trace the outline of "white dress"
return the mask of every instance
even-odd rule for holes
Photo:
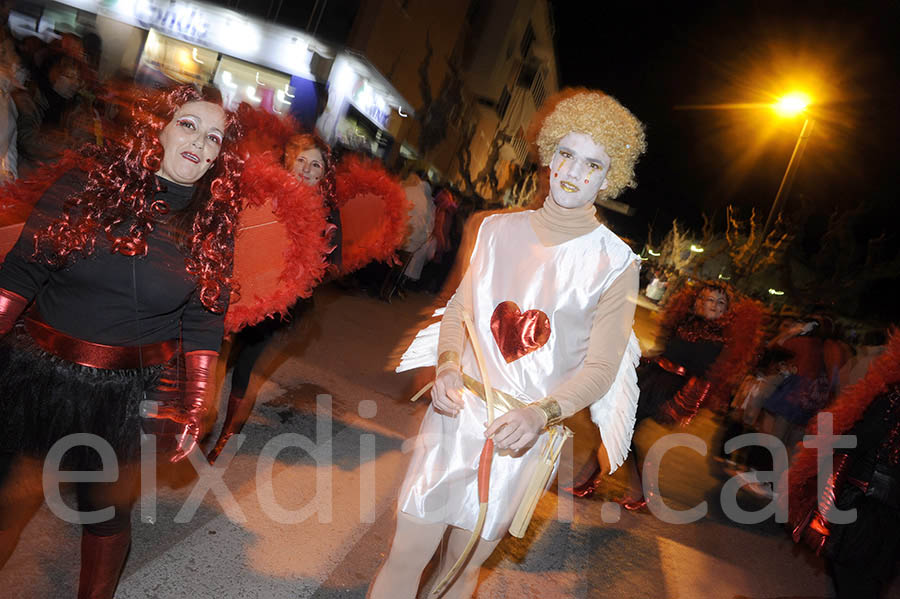
[[[578,372],[586,356],[594,313],[602,294],[637,257],[619,238],[602,225],[592,232],[552,247],[543,246],[530,224],[530,211],[489,216],[481,226],[469,267],[472,290],[472,316],[492,386],[527,404],[541,399]],[[399,510],[425,520],[473,530],[478,515],[477,466],[484,439],[486,408],[483,400],[466,389],[465,406],[456,417],[444,416],[429,406],[417,438],[414,453],[399,498]],[[546,438],[546,431],[534,445],[521,453],[496,452],[493,461],[487,519],[481,536],[487,540],[497,540],[507,531],[524,494]],[[592,413],[612,447],[613,468],[622,462],[630,444],[638,392],[634,368],[640,355],[633,333],[610,392],[592,407]],[[543,319],[536,311],[544,313],[550,332],[543,344],[531,343],[528,354],[503,353],[492,329],[492,320],[499,337],[516,336],[518,325]],[[398,371],[436,363],[438,323],[421,332],[405,354]],[[460,359],[463,372],[476,380],[482,380],[469,340]],[[498,305],[512,301],[525,318],[501,317]]]

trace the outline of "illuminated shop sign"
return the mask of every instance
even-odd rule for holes
[[[312,78],[311,62],[314,52],[331,57],[333,50],[302,32],[271,23],[266,23],[220,6],[186,0],[60,0],[62,3],[144,29],[153,30],[183,41],[230,55],[255,64],[261,64],[280,71]]]
[[[200,44],[207,44],[211,25],[203,12],[199,12],[196,8],[184,5],[180,5],[174,2],[163,7],[146,2],[137,2],[134,14],[136,19],[141,26],[148,29],[156,29],[174,37]]]

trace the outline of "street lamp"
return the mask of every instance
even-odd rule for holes
[[[796,91],[788,94],[779,99],[777,102],[773,104],[773,108],[779,116],[788,117],[793,117],[805,111],[811,102],[810,97],[803,92]]]
[[[767,236],[774,217],[784,197],[789,193],[797,167],[810,137],[814,124],[814,120],[806,111],[812,101],[809,95],[799,91],[795,91],[784,96],[772,105],[773,110],[782,117],[789,118],[806,113],[805,121],[771,207],[769,212],[758,243],[757,243],[748,263],[748,274],[752,273],[752,268],[759,250]]]

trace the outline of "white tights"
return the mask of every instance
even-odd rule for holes
[[[398,511],[397,528],[388,557],[369,589],[368,599],[416,599],[422,573],[441,543],[448,526],[442,523],[432,523]],[[441,597],[445,599],[468,599],[472,596],[477,585],[481,564],[491,555],[499,542],[479,539],[469,560],[453,582]],[[435,584],[443,578],[461,554],[471,535],[471,531],[450,527],[447,554],[442,560],[440,571],[435,579]]]

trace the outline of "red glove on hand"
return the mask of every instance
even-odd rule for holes
[[[186,380],[184,394],[184,410],[174,419],[183,424],[185,428],[178,436],[175,456],[171,457],[171,462],[177,462],[185,458],[197,445],[203,434],[203,420],[208,409],[207,396],[213,386],[215,370],[218,356],[217,352],[206,350],[187,352],[185,356]]]
[[[13,292],[0,288],[0,337],[11,331],[17,319],[28,304],[28,300],[21,296]]]

